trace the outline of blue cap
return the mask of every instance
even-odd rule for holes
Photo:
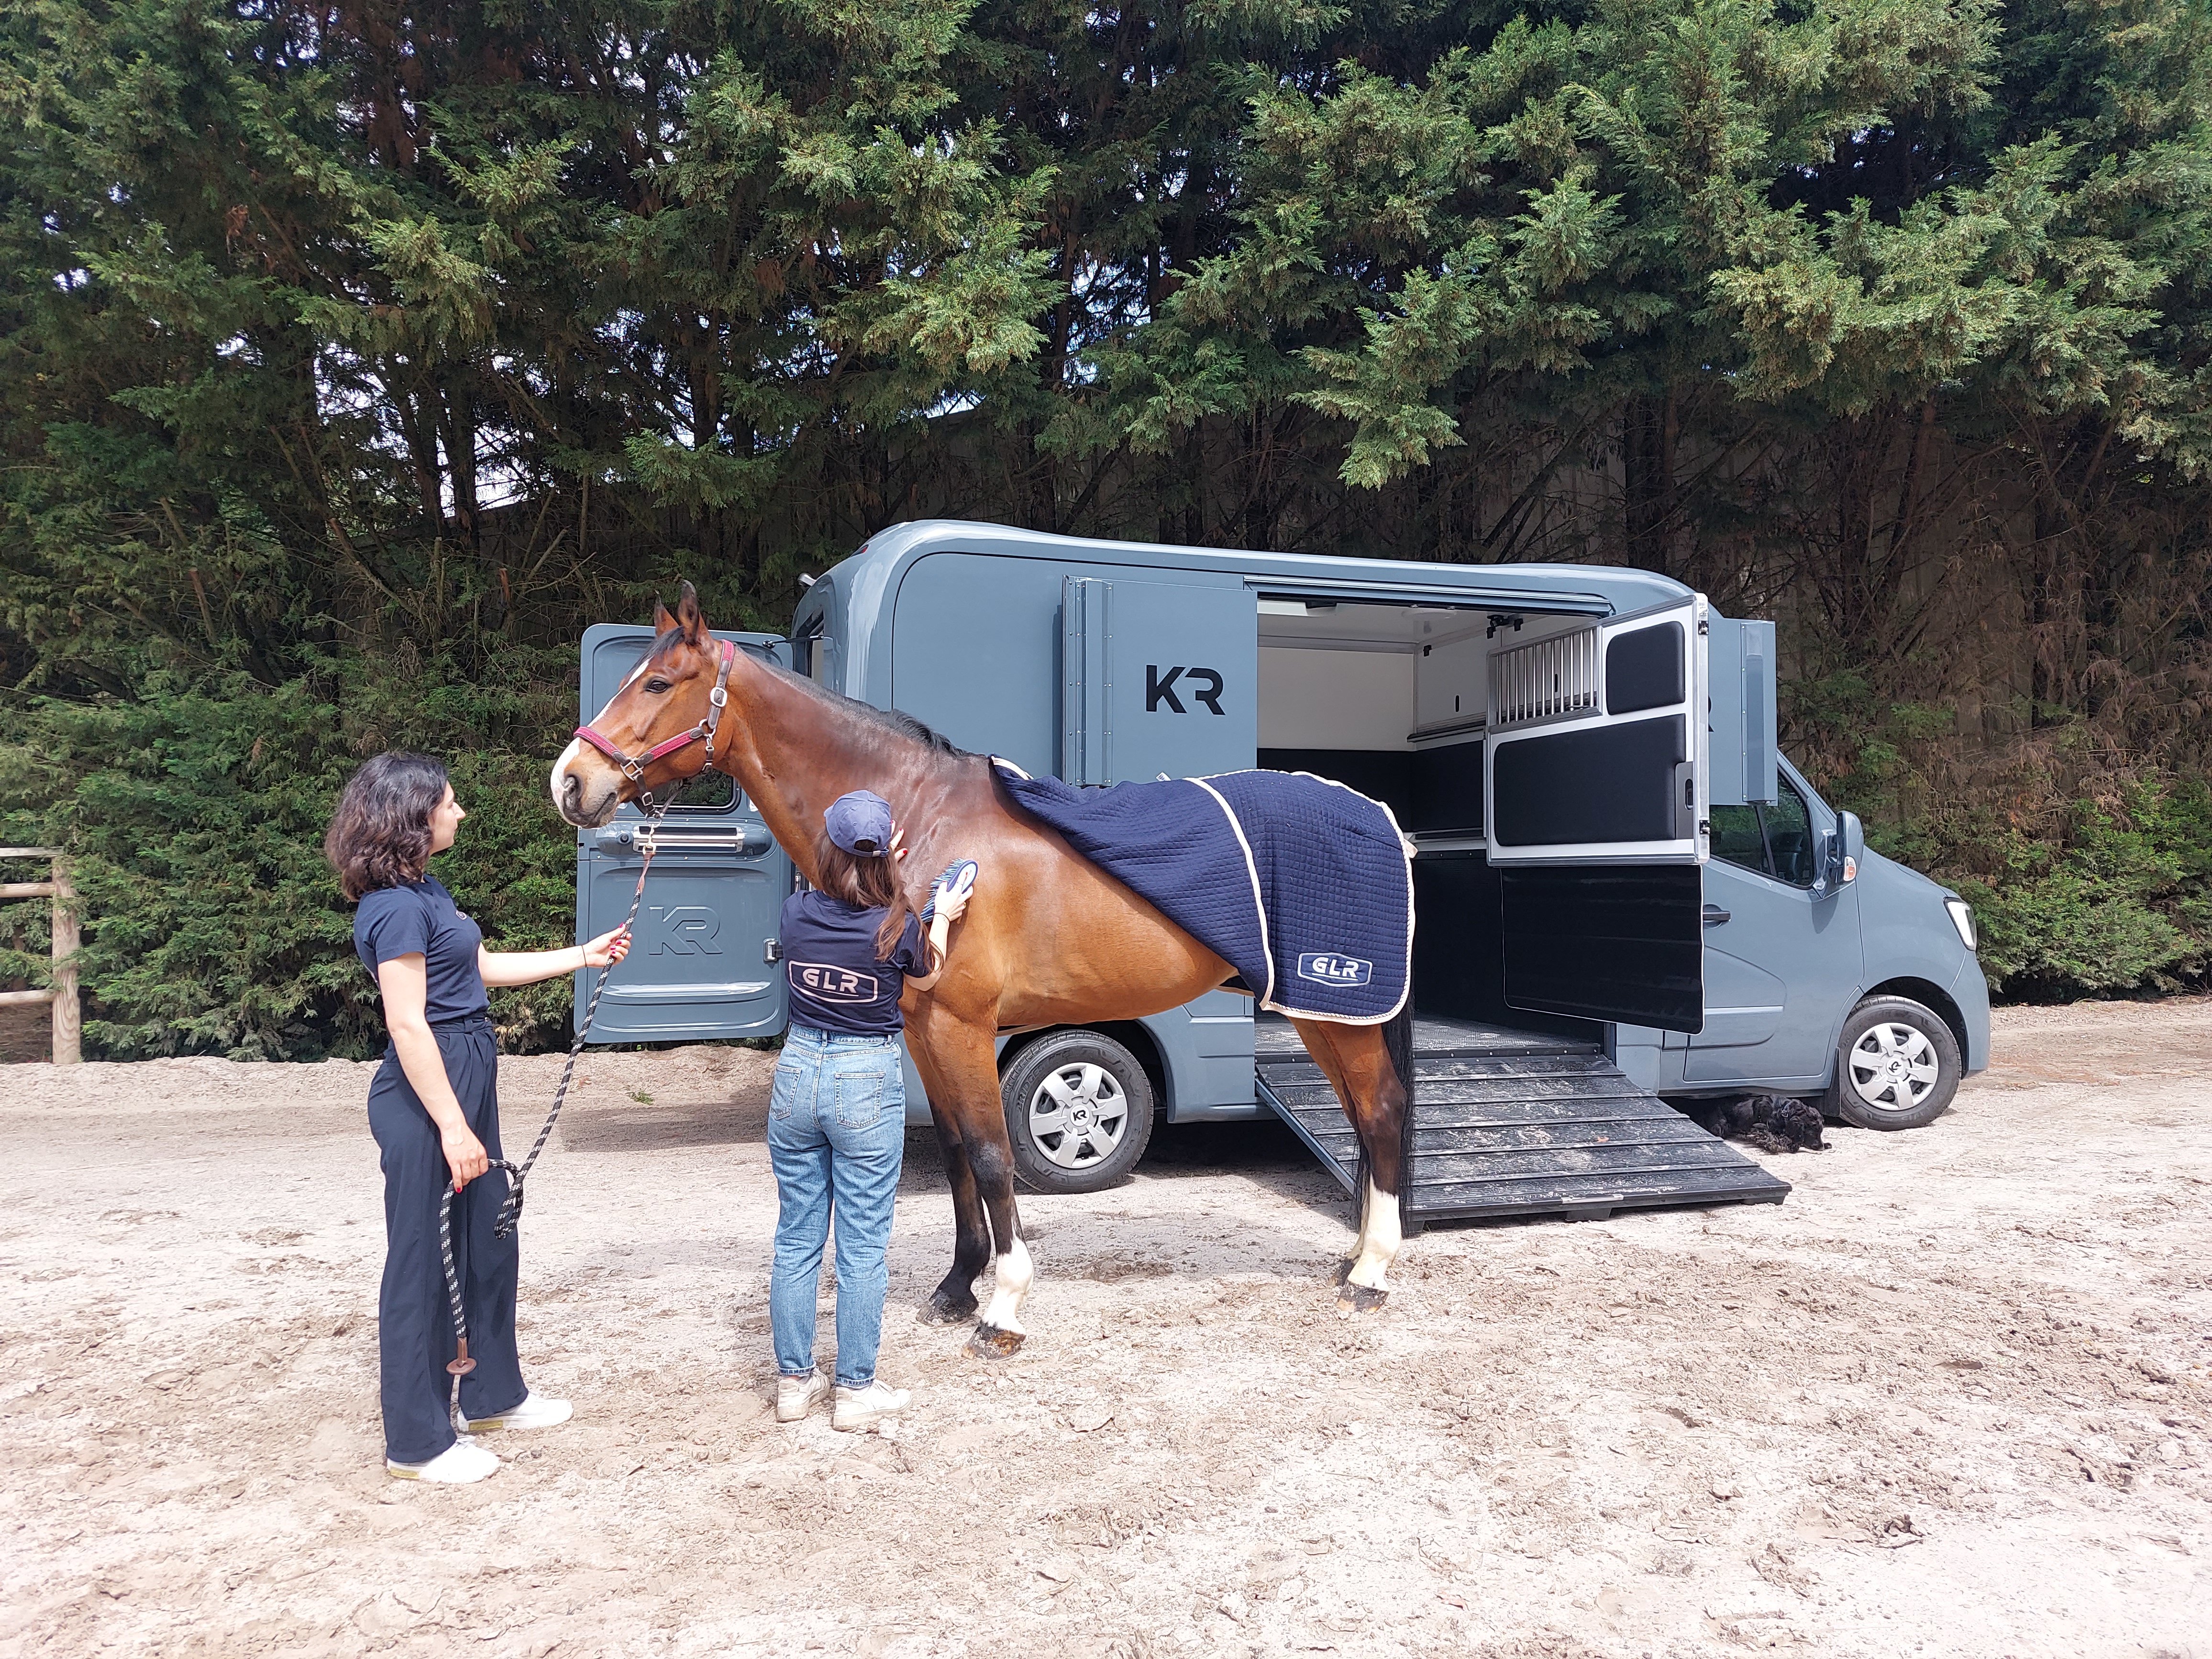
[[[858,857],[888,856],[893,821],[888,802],[868,790],[856,790],[834,800],[825,813],[825,828],[834,845]]]

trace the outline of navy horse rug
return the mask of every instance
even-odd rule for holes
[[[1378,1024],[1396,1016],[1408,996],[1413,912],[1409,848],[1388,807],[1344,786],[1307,774],[1257,770],[1080,789],[1052,777],[1030,777],[1003,760],[994,760],[999,780],[1019,806],[1060,833],[1078,851],[1146,900],[1233,966],[1261,1008],[1303,1018],[1351,1024]]]

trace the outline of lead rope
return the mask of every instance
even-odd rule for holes
[[[579,1057],[614,968],[611,964],[599,975],[571,1046],[549,1114],[531,1150],[519,1167],[505,1159],[489,1159],[486,1173],[494,1169],[507,1172],[510,1188],[494,1222],[494,1237],[505,1238],[514,1232],[523,1204],[525,1179],[544,1151],[563,1107]],[[473,1370],[476,1363],[469,1352],[467,1328],[452,1243],[452,1210],[456,1190],[449,1182],[445,1187],[441,1218],[441,1251],[457,1342],[457,1355],[446,1369],[457,1378]],[[647,793],[650,815],[639,840],[643,856],[629,910],[620,932],[629,934],[639,913],[650,867],[658,850],[654,832],[670,803],[653,803]]]

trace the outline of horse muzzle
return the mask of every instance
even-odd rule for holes
[[[613,819],[621,803],[623,777],[620,770],[579,743],[573,743],[552,769],[549,783],[553,803],[562,819],[580,828],[599,828]]]

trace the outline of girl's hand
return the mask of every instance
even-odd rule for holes
[[[895,825],[889,845],[889,850],[895,864],[906,859],[911,850],[902,848],[903,828]]]
[[[954,891],[938,897],[933,915],[935,918],[948,923],[957,921],[963,914],[971,896],[969,892]]]
[[[609,968],[623,961],[629,951],[631,938],[628,932],[619,927],[592,939],[581,947],[586,965],[593,968]]]
[[[479,1139],[464,1125],[441,1131],[442,1151],[448,1164],[454,1189],[459,1192],[472,1180],[484,1174],[489,1167],[488,1155]]]

